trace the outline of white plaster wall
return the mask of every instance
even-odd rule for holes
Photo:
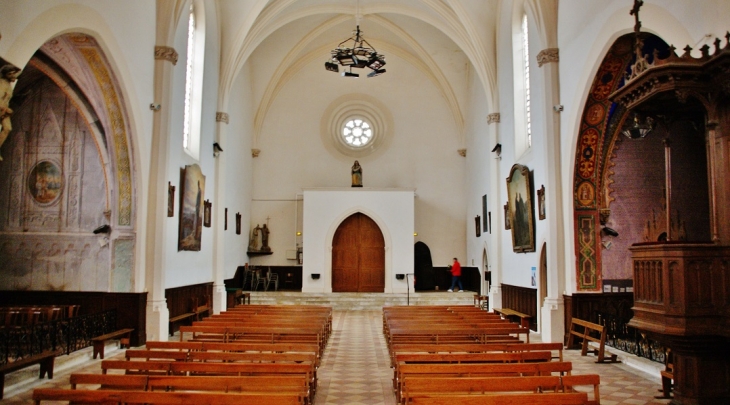
[[[234,89],[225,112],[229,113],[229,123],[226,127],[226,139],[223,146],[227,166],[225,206],[228,210],[228,226],[225,232],[224,245],[224,258],[225,278],[232,278],[237,267],[249,261],[246,252],[249,239],[248,235],[251,213],[252,164],[251,141],[253,129],[254,105],[251,95],[251,80],[249,65],[245,65],[233,85]],[[241,235],[236,235],[235,218],[235,213],[242,213]]]
[[[435,265],[447,265],[454,256],[464,257],[465,251],[465,159],[456,152],[462,147],[454,121],[440,92],[422,72],[395,56],[388,55],[388,73],[375,78],[348,79],[324,70],[320,59],[313,61],[294,74],[278,94],[265,121],[258,144],[262,154],[253,160],[253,179],[251,227],[265,222],[268,216],[271,229],[270,240],[273,255],[253,258],[252,262],[264,265],[291,265],[285,258],[285,250],[295,248],[295,197],[303,188],[322,187],[350,187],[350,169],[355,159],[328,151],[320,135],[320,122],[327,106],[342,95],[363,94],[377,98],[387,107],[393,119],[390,144],[373,155],[358,159],[363,168],[363,183],[365,187],[386,188],[416,188],[415,227],[419,239],[430,247]],[[253,60],[252,78],[267,76],[261,70],[271,69]]]
[[[406,280],[395,280],[395,273],[412,273],[414,266],[413,230],[414,222],[414,190],[407,189],[342,188],[344,189],[304,189],[303,244],[304,259],[303,270],[303,292],[331,292],[332,241],[337,228],[346,218],[355,213],[360,212],[373,219],[382,231],[385,244],[385,292],[407,292]],[[318,280],[313,280],[311,276],[314,272],[321,275]]]
[[[184,12],[177,27],[174,48],[179,52],[179,59],[174,69],[173,82],[172,109],[170,130],[170,145],[168,171],[168,178],[176,187],[175,216],[166,220],[167,229],[166,236],[165,288],[170,288],[213,281],[212,259],[213,255],[213,228],[203,227],[200,251],[178,251],[178,238],[180,214],[180,200],[181,190],[180,169],[187,165],[198,164],[205,176],[205,184],[204,199],[215,203],[215,186],[214,159],[212,149],[216,128],[216,123],[219,53],[215,8],[212,2],[205,2],[206,33],[205,42],[206,47],[203,85],[202,122],[200,132],[200,153],[199,160],[194,158],[183,149],[183,121],[187,52],[187,29],[188,13]]]
[[[503,147],[499,163],[499,177],[498,184],[491,185],[491,189],[500,196],[499,210],[507,202],[506,181],[513,164],[527,165],[532,174],[532,210],[535,232],[535,252],[523,253],[514,253],[513,248],[511,230],[504,230],[504,217],[501,211],[499,224],[493,223],[493,227],[498,226],[499,232],[494,235],[500,239],[500,261],[496,270],[501,272],[501,283],[534,288],[531,284],[531,267],[538,267],[540,246],[545,239],[546,221],[539,221],[536,214],[537,204],[535,191],[544,183],[545,173],[550,169],[543,152],[545,147],[545,106],[539,103],[543,99],[544,83],[536,61],[536,55],[541,51],[537,35],[538,31],[528,11],[528,24],[531,70],[530,79],[531,101],[532,147],[517,157],[514,134],[515,130],[513,56],[512,48],[513,22],[513,7],[501,8],[497,47],[499,106],[501,117],[499,125],[499,141]]]

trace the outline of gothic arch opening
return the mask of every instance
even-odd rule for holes
[[[11,99],[12,130],[0,151],[4,159],[0,167],[0,232],[0,260],[9,274],[0,278],[0,289],[56,290],[65,291],[131,291],[133,286],[134,212],[130,147],[125,112],[114,74],[101,48],[94,38],[81,33],[67,33],[47,41],[22,69]],[[102,225],[107,225],[115,233],[92,233]]]

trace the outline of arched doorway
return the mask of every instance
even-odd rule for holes
[[[385,245],[383,235],[377,224],[369,217],[361,213],[356,213],[345,219],[340,225],[334,235],[332,246],[332,292],[383,292],[385,287]]]

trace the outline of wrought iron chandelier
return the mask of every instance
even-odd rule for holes
[[[363,37],[358,24],[353,36],[339,43],[337,47],[331,51],[331,58],[325,64],[326,71],[339,72],[339,65],[348,70],[341,73],[342,77],[358,77],[361,75],[352,72],[352,68],[370,68],[372,71],[366,76],[373,77],[386,73],[386,70],[382,67],[386,64],[384,55],[377,52]],[[345,45],[351,41],[352,43],[351,48]]]

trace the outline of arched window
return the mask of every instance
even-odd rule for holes
[[[523,14],[521,28],[523,48],[522,49],[522,55],[524,78],[524,98],[523,96],[525,110],[524,117],[526,139],[528,148],[531,147],[531,119],[530,112],[531,114],[530,95],[530,65],[528,25],[527,15]]]
[[[192,2],[190,8],[187,31],[187,53],[183,126],[183,146],[185,151],[197,160],[200,155],[200,135],[202,100],[202,84],[203,80],[205,32],[202,14],[202,7]]]
[[[532,140],[531,137],[531,114],[530,75],[529,32],[528,30],[529,20],[527,15],[523,10],[515,16],[513,34],[513,48],[514,102],[514,115],[515,129],[514,133],[515,151],[516,158],[518,158],[530,149]]]

